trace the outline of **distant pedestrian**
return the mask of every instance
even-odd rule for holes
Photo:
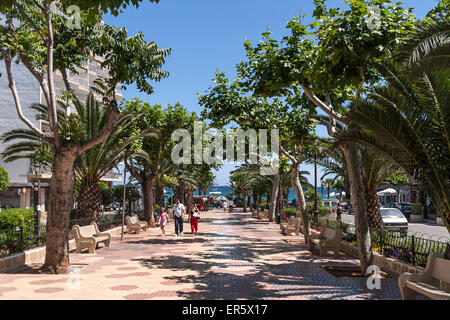
[[[174,215],[175,229],[175,236],[178,236],[179,231],[181,236],[182,234],[183,236],[183,215],[185,211],[185,207],[184,206],[180,201],[178,198],[176,201],[176,203],[173,208]]]
[[[225,213],[227,210],[228,204],[228,200],[227,202],[226,200],[222,202],[222,205]]]
[[[192,204],[190,210],[189,208],[189,213],[188,217],[190,222],[191,227],[191,231],[194,236],[194,238],[198,231],[198,222],[200,217],[200,213],[198,208],[193,204]]]
[[[342,207],[340,203],[338,203],[336,209],[336,219],[338,220],[342,220]]]
[[[165,234],[165,226],[167,225],[168,217],[167,212],[166,214],[165,209],[166,208],[162,207],[160,213],[160,227],[162,231],[162,235],[164,238]]]

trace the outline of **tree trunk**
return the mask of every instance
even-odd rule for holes
[[[79,194],[77,198],[77,208],[76,212],[77,224],[82,226],[91,224],[93,222],[97,222],[98,218],[98,212],[100,211],[100,207],[102,203],[102,194],[97,182],[87,181],[83,181],[80,190]]]
[[[371,248],[371,241],[369,227],[366,214],[366,205],[364,195],[364,188],[359,165],[358,150],[354,144],[347,143],[341,148],[343,149],[346,161],[351,189],[353,207],[358,247],[359,249],[361,269],[362,274],[365,274],[368,267],[373,264],[373,254]]]
[[[46,248],[45,261],[41,270],[59,274],[70,272],[69,250],[68,245],[69,235],[68,231],[74,184],[73,165],[75,158],[74,154],[69,151],[53,151],[52,176],[50,183],[47,221],[46,230]]]
[[[147,178],[142,185],[143,189],[144,202],[144,206],[143,210],[144,214],[144,220],[148,222],[148,226],[151,228],[155,228],[156,224],[154,216],[153,189],[153,179],[151,178]]]
[[[278,196],[279,189],[280,175],[279,171],[277,171],[274,176],[273,182],[272,189],[269,206],[269,221],[273,222],[275,220],[276,204],[276,203]]]
[[[384,227],[380,212],[380,206],[377,193],[376,190],[365,191],[365,197],[367,209],[367,218],[369,226],[369,228],[376,229],[381,229]]]
[[[345,195],[346,201],[347,201],[349,205],[351,200],[350,194],[351,194],[350,188],[351,189],[349,180],[347,179],[349,178],[345,178],[344,180],[344,184],[346,193]]]
[[[247,212],[247,192],[243,192],[243,212]]]
[[[305,243],[308,243],[308,239],[310,234],[310,226],[309,215],[306,209],[306,203],[302,187],[300,182],[299,175],[299,164],[294,162],[291,166],[292,175],[291,173],[291,182],[294,189],[296,193],[298,203],[298,207],[300,211],[303,226],[304,230],[304,235]]]
[[[179,184],[176,189],[176,199],[178,199],[181,203],[185,204],[184,198],[185,188],[185,183],[182,181],[180,181]]]
[[[193,202],[193,193],[195,190],[191,188],[187,188],[187,195],[185,205],[186,203],[186,211],[188,211],[190,209],[191,205]]]
[[[164,188],[160,187],[156,187],[155,190],[155,203],[159,205],[161,208],[164,207]]]

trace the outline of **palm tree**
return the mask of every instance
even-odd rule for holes
[[[414,75],[420,75],[424,72],[430,73],[431,72],[450,68],[450,15],[445,17],[435,18],[427,18],[417,23],[414,30],[409,36],[402,46],[398,48],[395,57],[406,64],[406,68],[412,71]]]
[[[81,181],[81,187],[77,199],[77,218],[80,224],[87,224],[97,219],[97,215],[100,209],[102,198],[98,183],[105,174],[117,166],[123,159],[122,153],[136,140],[143,137],[146,133],[127,139],[123,139],[123,133],[139,116],[130,112],[122,112],[114,132],[103,142],[79,155],[74,162],[74,176]],[[72,102],[76,112],[65,121],[64,113],[67,106],[67,102],[58,101],[60,107],[59,111],[61,132],[65,132],[69,135],[77,134],[83,136],[85,140],[95,136],[104,128],[108,118],[107,110],[100,107],[100,103],[94,99],[94,95],[89,92],[85,104],[73,97]],[[21,139],[22,141],[9,145],[1,155],[6,161],[12,161],[18,158],[35,158],[37,150],[45,149],[48,145],[30,129],[16,129],[5,133],[1,138],[5,142]],[[39,112],[38,119],[47,120],[48,111],[46,105],[35,104],[31,107]]]
[[[450,72],[446,70],[430,74],[423,73],[422,78],[412,79],[397,68],[393,68],[380,70],[386,79],[387,85],[372,90],[367,99],[356,104],[351,116],[356,121],[363,127],[371,131],[353,134],[349,139],[359,141],[381,153],[394,161],[416,181],[431,199],[440,215],[444,220],[448,230],[450,230],[450,132],[450,86],[449,82]]]

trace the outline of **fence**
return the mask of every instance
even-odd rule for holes
[[[33,225],[27,226],[20,226],[14,229],[2,230],[0,232],[0,258],[9,255],[29,249],[30,249],[45,245],[46,241],[46,227],[41,224],[40,236],[37,238]],[[97,222],[98,227],[100,231],[105,231],[122,225],[122,218],[118,219],[117,216],[112,218],[101,216]],[[94,220],[90,219],[78,219],[76,220],[70,220],[68,230],[69,240],[73,239],[72,230],[71,232],[72,226],[76,224],[81,225],[85,225],[89,224]]]
[[[397,259],[406,262],[415,266],[425,267],[429,253],[436,252],[444,255],[449,245],[450,247],[450,241],[445,242],[425,238],[416,234],[403,234],[399,232],[382,229],[370,229],[372,250],[389,257]],[[319,231],[319,227],[326,226],[334,229],[339,228],[343,230],[343,240],[357,245],[357,239],[354,225],[344,223],[341,221],[332,220],[319,217],[318,221],[313,218],[311,220],[311,227]]]

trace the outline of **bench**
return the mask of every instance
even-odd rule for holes
[[[125,220],[126,220],[126,222],[128,233],[130,233],[134,231],[136,234],[140,234],[141,227],[144,231],[146,231],[148,227],[148,223],[145,221],[139,221],[137,215],[132,215],[134,216],[127,216]]]
[[[428,255],[427,264],[423,272],[418,274],[404,273],[398,277],[398,283],[403,300],[412,300],[419,294],[424,295],[433,300],[450,300],[450,260],[445,259],[438,253],[434,252]]]
[[[287,223],[280,223],[280,227],[282,234],[288,235],[292,235],[290,234],[295,231],[296,235],[299,235],[300,223],[299,219],[298,219],[293,216],[292,215]]]
[[[109,247],[111,236],[109,233],[99,231],[97,224],[94,221],[92,224],[84,226],[74,225],[72,228],[72,233],[73,233],[76,245],[76,253],[81,253],[82,250],[87,248],[92,255],[94,253],[98,243],[104,242],[105,246]]]
[[[329,250],[333,251],[335,255],[339,254],[340,245],[342,237],[342,229],[334,229],[324,226],[319,234],[314,233],[310,235],[308,240],[309,242],[309,249],[311,252],[314,248],[314,244],[318,246],[320,251],[320,257],[327,253]]]
[[[268,222],[269,221],[268,214],[268,210],[266,209],[265,208],[263,213],[259,212],[257,215],[258,219],[258,221]]]

